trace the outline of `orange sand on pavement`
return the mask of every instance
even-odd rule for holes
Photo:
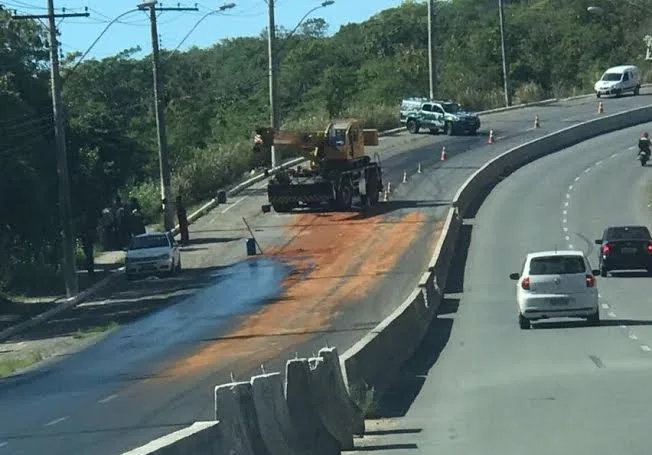
[[[282,298],[269,302],[254,314],[247,316],[239,328],[223,338],[210,342],[191,355],[164,369],[163,375],[189,375],[208,368],[218,368],[228,366],[233,370],[252,367],[308,339],[315,333],[329,328],[329,322],[344,302],[360,298],[392,270],[401,256],[417,237],[424,225],[424,215],[417,211],[388,221],[381,216],[361,220],[352,213],[309,214],[299,215],[288,228],[291,234],[290,239],[286,244],[271,250],[267,247],[265,253],[291,263],[297,268],[285,281],[287,288]],[[434,232],[429,232],[432,239],[439,234],[441,227],[438,223]]]

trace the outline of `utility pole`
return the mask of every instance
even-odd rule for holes
[[[430,99],[434,99],[436,88],[436,83],[437,81],[436,76],[435,53],[435,49],[434,26],[435,0],[428,0],[428,44],[429,66],[429,89]]]
[[[70,183],[66,144],[65,127],[65,119],[61,91],[61,85],[58,38],[55,19],[59,18],[80,17],[88,17],[90,13],[69,13],[55,14],[54,0],[47,0],[47,15],[14,15],[12,19],[48,19],[49,27],[51,84],[57,164],[59,208],[61,221],[62,263],[63,274],[67,298],[72,297],[78,293],[78,283],[76,271],[76,241],[73,226],[70,190]]]
[[[503,76],[504,80],[504,88],[505,106],[507,107],[511,105],[511,97],[509,79],[507,59],[507,54],[505,34],[503,0],[498,0],[499,11],[500,25],[501,40],[502,56]]]
[[[275,0],[267,0],[268,6],[269,21],[268,30],[268,55],[269,77],[269,91],[270,113],[270,120],[271,126],[275,131],[279,127],[277,114],[276,95],[277,90],[276,69],[276,59],[275,50],[276,46],[275,19],[274,4]],[[276,167],[277,163],[276,151],[274,145],[271,146],[271,164],[272,168]]]
[[[157,26],[157,11],[198,11],[198,8],[166,7],[156,8],[157,0],[147,2],[138,4],[137,7],[143,10],[149,10],[151,30],[152,50],[154,95],[159,153],[159,163],[162,206],[164,213],[164,226],[166,231],[170,231],[175,227],[174,217],[175,219],[174,203],[171,184],[171,172],[169,162],[169,154],[166,130],[164,97],[165,95],[164,84],[160,69],[160,59],[159,38]]]

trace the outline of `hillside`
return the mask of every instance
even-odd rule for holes
[[[328,117],[350,113],[365,120],[366,126],[384,129],[397,126],[398,103],[402,97],[428,94],[427,5],[407,0],[401,7],[383,11],[364,23],[347,25],[327,37],[328,24],[317,17],[308,21],[291,37],[279,29],[280,114],[284,126],[322,126]],[[40,276],[42,283],[56,282],[59,249],[56,181],[46,41],[40,22],[10,21],[7,12],[0,14],[0,97],[0,288],[25,292],[23,284],[27,277]],[[224,41],[210,48],[163,54],[168,129],[175,188],[190,205],[213,196],[216,189],[238,179],[249,169],[252,128],[268,124],[267,59],[265,34]],[[84,223],[95,224],[100,211],[117,194],[138,197],[150,223],[159,221],[158,167],[150,59],[133,59],[127,49],[110,59],[86,61],[72,71],[77,55],[67,56],[64,62],[64,99],[68,108],[68,134],[74,210],[79,231]],[[513,1],[505,9],[514,103],[587,92],[605,67],[626,62],[638,64],[647,72],[643,40],[651,21],[632,8],[605,6],[605,16],[587,14],[588,0]],[[436,20],[437,40],[438,96],[454,99],[477,110],[503,105],[499,26],[496,0],[456,0],[438,3]],[[640,10],[649,10],[652,0],[644,0]]]

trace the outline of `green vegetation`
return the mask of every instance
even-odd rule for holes
[[[118,327],[118,324],[115,322],[110,322],[105,324],[97,326],[82,330],[79,330],[73,334],[73,338],[78,339],[83,339],[95,336]]]
[[[4,360],[0,360],[0,378],[8,376],[19,370],[29,367],[45,359],[42,354],[38,352],[30,352],[19,357],[11,357]]]
[[[280,29],[279,71],[280,113],[286,127],[323,127],[327,118],[339,115],[353,115],[364,119],[366,126],[384,129],[397,126],[398,104],[403,96],[426,95],[428,88],[426,4],[406,0],[400,7],[383,11],[364,23],[347,25],[328,37],[328,25],[318,17],[307,21],[293,36]],[[11,21],[7,12],[0,10],[0,165],[0,289],[15,290],[38,284],[55,287],[59,284],[58,267],[59,247],[56,180],[45,31],[39,22]],[[190,206],[215,195],[215,191],[243,177],[251,165],[251,133],[255,126],[268,124],[266,41],[263,34],[227,40],[209,48],[175,53],[163,52],[163,72],[166,82],[166,106],[175,190]],[[150,59],[132,59],[133,49],[100,61],[86,61],[71,71],[79,55],[68,55],[63,63],[64,99],[67,106],[69,158],[73,188],[73,209],[78,232],[88,216],[92,223],[114,195],[139,197],[149,224],[159,222],[158,168]],[[642,1],[640,11],[630,7],[606,8],[604,16],[593,16],[587,12],[588,0],[515,0],[507,4],[506,17],[514,103],[587,92],[600,73],[612,64],[635,63],[647,71],[643,38],[651,23],[643,13],[652,1]],[[437,39],[438,97],[451,97],[476,110],[500,106],[503,98],[498,15],[495,0],[456,0],[438,3],[436,21]]]

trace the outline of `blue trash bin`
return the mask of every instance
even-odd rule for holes
[[[249,237],[246,241],[246,247],[247,255],[250,256],[255,256],[256,254],[256,244],[254,239]]]

